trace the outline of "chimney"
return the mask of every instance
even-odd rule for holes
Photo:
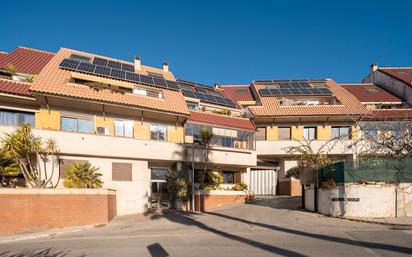
[[[141,60],[139,56],[135,56],[134,61],[134,71],[137,72],[141,70]]]
[[[378,68],[378,64],[372,64],[371,67],[370,71],[371,81],[374,85],[375,83],[375,72],[376,72]]]
[[[163,62],[162,66],[162,70],[165,72],[168,72],[169,70],[169,64],[167,62]]]
[[[215,88],[220,88],[220,83],[218,82],[215,83]]]

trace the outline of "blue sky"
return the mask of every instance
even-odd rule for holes
[[[377,63],[381,66],[412,66],[412,24],[411,19],[412,1],[227,1],[95,1],[72,1],[65,3],[54,1],[9,1],[2,3],[0,50],[9,51],[20,45],[53,51],[66,47],[131,61],[135,55],[141,56],[143,64],[159,67],[163,61],[167,60],[176,77],[205,83],[240,84],[256,79],[331,78],[341,83],[358,82],[368,73],[370,64]]]

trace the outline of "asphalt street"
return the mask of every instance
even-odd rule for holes
[[[202,214],[188,214],[172,212],[164,213],[155,213],[145,216],[137,215],[117,218],[108,225],[87,230],[42,238],[11,242],[0,244],[0,257],[47,256],[113,256],[117,257],[130,256],[203,256],[207,257],[244,256],[314,256],[318,257],[343,256],[412,256],[412,228],[396,228],[388,226],[356,222],[323,216],[316,214],[297,210],[300,198],[277,197],[258,201],[254,204],[238,205]]]

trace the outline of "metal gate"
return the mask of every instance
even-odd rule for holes
[[[276,193],[276,183],[277,183],[275,170],[250,170],[250,190],[256,195],[275,195]]]

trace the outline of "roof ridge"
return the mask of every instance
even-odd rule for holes
[[[226,85],[219,85],[223,88],[224,87],[250,87],[250,85],[248,84],[245,85],[241,84],[228,84]]]
[[[249,118],[237,117],[225,115],[213,113],[209,113],[201,111],[195,110],[190,110],[190,112],[194,112],[202,114],[210,115],[215,116],[231,118],[236,119],[243,120],[247,120],[251,121],[250,120]]]
[[[350,85],[374,85],[376,84],[371,82],[369,83],[339,83],[337,84],[341,86]]]
[[[374,109],[371,111],[384,111],[382,112],[389,111],[412,111],[412,108],[394,108],[390,109]]]
[[[29,47],[21,46],[19,46],[15,49],[20,48],[30,50],[31,50],[44,53],[49,54],[55,55],[55,53],[50,51],[38,49]]]
[[[0,81],[13,82],[11,83],[20,84],[27,85],[31,85],[31,83],[19,81],[16,81],[3,78],[0,78]]]
[[[115,61],[118,61],[127,64],[133,65],[135,63],[133,62],[124,60],[115,58],[108,56],[100,54],[93,53],[75,49],[64,47],[59,48],[62,49],[70,51],[75,52],[92,55],[101,58],[103,58]],[[142,65],[142,66],[151,67],[153,66]],[[154,66],[153,68],[155,68]]]
[[[405,66],[407,67],[378,67],[378,71],[380,69],[412,69],[412,67]]]

